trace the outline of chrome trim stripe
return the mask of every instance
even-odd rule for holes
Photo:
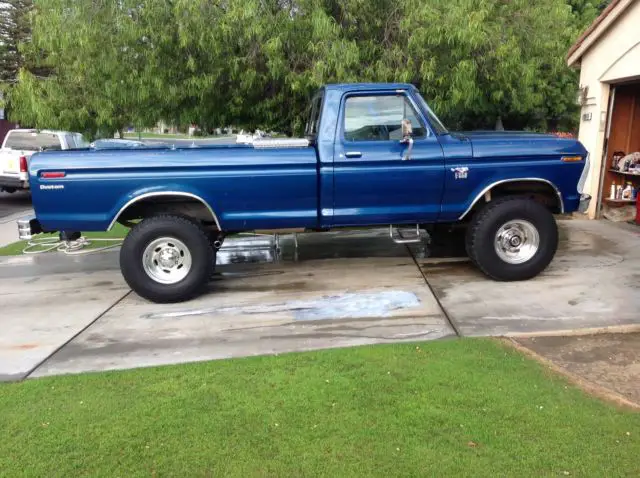
[[[202,198],[194,194],[190,193],[175,191],[161,191],[146,193],[137,196],[126,203],[118,212],[110,224],[107,230],[111,230],[124,210],[125,210],[137,201],[151,197],[162,196],[177,196],[186,197],[197,200],[206,206],[206,207],[211,214],[217,226],[219,231],[222,231],[218,217],[208,203]]]
[[[508,179],[497,181],[491,184],[481,191],[474,200],[471,204],[465,211],[457,220],[462,220],[469,212],[478,201],[489,191],[496,186],[504,183],[524,181],[533,181],[545,183],[553,187],[558,197],[560,204],[560,212],[564,214],[564,205],[562,196],[558,188],[550,181],[545,179],[539,178],[511,178],[513,179]]]
[[[587,153],[585,160],[585,164],[581,175],[579,179],[577,190],[580,194],[584,193],[584,188],[586,184],[586,180],[589,173],[590,167],[590,153]]]

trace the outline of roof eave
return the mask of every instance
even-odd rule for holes
[[[568,52],[567,57],[567,62],[569,66],[575,67],[579,66],[581,58],[586,52],[609,28],[626,9],[633,4],[634,0],[613,0],[605,9],[583,33],[571,47]]]

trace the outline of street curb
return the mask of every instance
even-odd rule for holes
[[[600,327],[573,329],[546,331],[538,332],[516,333],[510,333],[502,336],[506,338],[531,338],[557,336],[582,336],[621,333],[627,333],[640,332],[640,323],[638,324],[631,324]]]
[[[630,400],[616,392],[587,380],[571,372],[552,361],[516,341],[513,337],[504,337],[499,340],[504,344],[535,360],[556,373],[566,378],[571,383],[587,393],[603,400],[614,403],[618,406],[640,411],[640,404]]]

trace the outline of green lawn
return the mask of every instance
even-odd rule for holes
[[[586,395],[523,356],[492,340],[472,339],[419,344],[379,346],[231,360],[119,372],[50,378],[0,385],[0,476],[176,476],[298,477],[321,476],[488,476],[588,476],[599,477],[640,476],[640,414],[616,409]]]
[[[97,238],[107,238],[111,239],[124,238],[128,232],[129,229],[117,223],[110,231],[102,232],[94,232],[82,233],[89,240]],[[19,241],[0,248],[0,256],[22,255],[28,241]],[[95,240],[89,244],[87,248],[98,248],[108,246],[114,242],[100,241]],[[55,239],[59,237],[58,233],[54,233],[52,234],[39,234],[33,237],[35,241],[43,239]],[[32,250],[36,251],[40,248],[33,248]]]

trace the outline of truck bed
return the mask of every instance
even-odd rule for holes
[[[318,220],[318,162],[314,147],[270,144],[268,148],[239,145],[220,145],[179,148],[158,148],[139,150],[82,150],[38,153],[32,157],[30,168],[34,204],[41,224],[47,230],[69,229],[87,231],[100,231],[109,228],[120,209],[131,200],[144,194],[181,191],[203,199],[216,214],[218,221],[228,230],[243,230],[270,227],[316,227]],[[41,177],[46,172],[64,173],[64,177],[49,179]]]

